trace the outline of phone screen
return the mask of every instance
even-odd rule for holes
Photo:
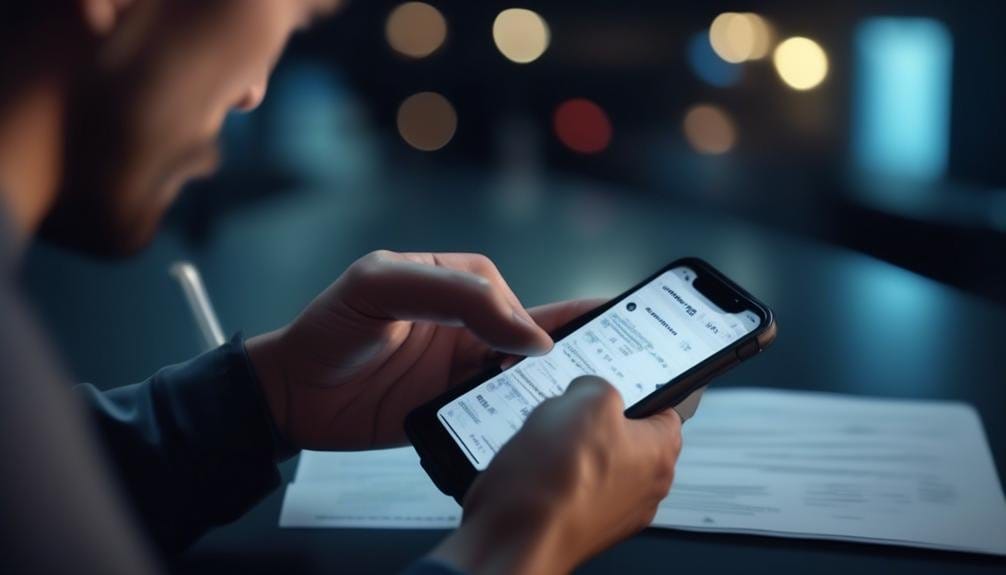
[[[761,316],[751,309],[730,314],[711,302],[694,287],[696,272],[689,267],[677,267],[665,272],[561,340],[546,355],[526,358],[446,404],[438,410],[437,417],[476,469],[485,470],[494,455],[520,428],[532,410],[545,399],[562,394],[571,381],[580,375],[597,375],[609,381],[620,393],[626,407],[631,406],[673,379],[757,328],[761,322]]]

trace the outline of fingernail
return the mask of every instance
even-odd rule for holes
[[[528,353],[543,354],[551,350],[553,343],[549,335],[543,331],[525,311],[514,308],[511,313],[514,319],[528,326],[538,333],[543,334],[546,341],[538,337],[538,343],[534,344]]]

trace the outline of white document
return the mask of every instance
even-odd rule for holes
[[[332,453],[306,451],[302,453],[294,481],[287,488],[280,518],[280,527],[406,528],[453,528],[460,523],[461,509],[454,500],[439,491],[421,468],[418,456],[411,446],[377,451]]]
[[[696,415],[685,426],[684,447],[670,496],[662,503],[652,526],[658,527],[792,537],[849,540],[988,553],[1006,555],[1006,501],[978,415],[967,405],[950,402],[864,399],[831,394],[750,389],[726,390],[708,390]],[[460,522],[460,507],[437,490],[420,466],[411,447],[370,453],[303,453],[295,480],[288,487],[279,523],[284,527],[452,528]]]
[[[865,541],[1006,555],[1006,501],[977,412],[963,403],[927,401],[879,400],[820,393],[759,390],[709,390],[696,415],[684,428],[684,447],[670,496],[661,504],[653,526],[798,537]]]

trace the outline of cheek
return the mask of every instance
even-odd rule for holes
[[[97,69],[89,84],[79,89],[68,144],[73,150],[63,193],[69,199],[91,207],[93,219],[103,221],[108,241],[128,250],[145,243],[153,233],[160,218],[187,176],[210,169],[215,157],[210,148],[227,113],[254,84],[263,86],[295,23],[291,0],[222,0],[177,17],[185,22],[176,21],[153,34],[148,44],[111,69]]]
[[[163,141],[172,139],[172,134],[177,134],[178,139],[204,141],[215,138],[227,114],[253,93],[264,91],[270,73],[281,53],[296,21],[292,8],[298,4],[290,0],[232,0],[218,3],[215,8],[204,12],[188,26],[183,34],[171,38],[157,55],[151,68],[157,70],[156,76],[151,78],[143,99],[153,103],[150,116],[139,120],[149,125],[148,138]]]
[[[298,19],[294,9],[299,3],[289,0],[260,0],[253,2],[238,0],[230,3],[231,11],[220,30],[213,64],[217,87],[216,112],[222,116],[256,94],[264,94],[271,73],[283,50]]]

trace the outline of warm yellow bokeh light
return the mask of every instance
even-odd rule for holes
[[[770,26],[764,18],[755,13],[741,13],[727,12],[719,15],[714,19],[709,29],[709,40],[714,51],[725,61],[732,63],[737,63],[764,58],[771,50],[772,34]]]
[[[741,15],[746,18],[752,29],[753,35],[753,41],[748,59],[751,60],[759,60],[766,57],[771,51],[774,34],[771,26],[766,19],[759,15],[754,13],[745,13]]]
[[[685,116],[683,128],[686,139],[691,147],[699,153],[714,155],[726,153],[736,145],[737,133],[734,123],[724,110],[718,107],[706,104],[700,104],[689,109]]]
[[[784,41],[776,48],[773,59],[775,67],[779,75],[786,84],[797,90],[809,90],[819,85],[826,78],[828,71],[828,60],[825,52],[820,45],[810,39],[803,37],[793,37]]]
[[[547,50],[550,40],[550,32],[547,24],[541,16],[531,10],[515,8],[502,11],[496,18],[493,25],[493,36],[496,46],[505,57],[516,63],[529,63],[539,58]]]
[[[407,2],[394,9],[389,16],[386,23],[386,39],[394,50],[404,55],[414,58],[423,58],[430,55],[440,47],[446,39],[447,29],[446,21],[441,13],[435,7],[422,2]]]
[[[397,124],[400,135],[410,146],[423,151],[435,151],[447,145],[453,137],[457,127],[457,116],[453,106],[444,96],[434,92],[422,92],[413,95],[403,101],[398,110]]]
[[[754,43],[754,29],[749,20],[741,14],[731,12],[727,12],[716,17],[710,26],[709,33],[710,42],[713,49],[723,60],[732,63],[741,63],[750,57]]]

